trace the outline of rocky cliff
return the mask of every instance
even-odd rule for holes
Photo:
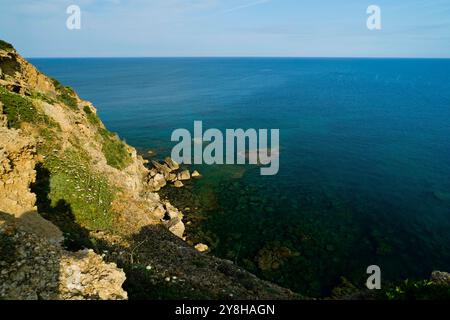
[[[230,262],[200,253],[182,240],[184,231],[183,214],[155,192],[168,181],[176,182],[177,176],[172,172],[174,164],[168,161],[169,172],[159,172],[145,168],[146,161],[116,135],[108,131],[97,116],[95,107],[89,102],[83,100],[70,88],[43,74],[19,55],[11,45],[0,40],[0,298],[27,299],[121,299],[130,298],[204,298],[208,299],[223,298],[255,299],[270,298],[299,298],[290,291],[258,279]]]

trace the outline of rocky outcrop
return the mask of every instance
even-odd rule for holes
[[[35,143],[31,137],[25,137],[21,135],[19,130],[9,129],[4,126],[0,128],[0,211],[8,212],[15,215],[19,215],[24,212],[36,210],[35,203],[36,199],[35,195],[30,192],[30,185],[34,182],[36,177],[35,166],[37,157]]]
[[[189,170],[184,170],[177,172],[180,168],[179,164],[175,161],[169,157],[165,157],[164,164],[154,160],[151,160],[152,166],[153,166],[149,172],[148,179],[148,184],[151,190],[155,192],[158,191],[170,183],[176,188],[180,188],[184,187],[184,183],[182,181],[187,181],[193,178],[200,178],[201,176],[199,172],[195,169],[191,174]]]
[[[16,53],[14,49],[8,50],[0,50],[0,80],[8,80],[4,82],[0,82],[0,85],[4,85],[8,88],[15,92],[25,94],[30,87],[40,91],[47,92],[52,95],[56,96],[56,91],[55,87],[51,81],[48,81],[48,78],[37,70],[37,69]]]
[[[63,299],[90,299],[113,300],[120,300],[127,299],[127,293],[121,288],[126,279],[125,273],[117,267],[115,263],[105,263],[102,258],[91,250],[86,249],[75,253],[65,254],[61,255],[60,267],[59,290],[59,296]]]
[[[54,225],[40,216],[35,205],[37,197],[30,190],[30,185],[36,181],[36,175],[35,166],[38,159],[35,140],[31,137],[23,135],[20,130],[10,129],[4,126],[5,121],[0,128],[0,298],[7,299],[127,299],[127,294],[121,287],[125,279],[124,273],[114,265],[104,263],[101,257],[91,251],[83,251],[75,253],[68,252],[62,249],[61,244],[63,239],[62,232]]]
[[[105,263],[102,258],[91,250],[85,250],[73,253],[62,249],[61,246],[50,242],[45,238],[29,231],[31,230],[23,226],[22,218],[15,218],[10,214],[0,213],[0,297],[4,299],[24,300],[48,299],[127,299],[127,293],[122,289],[122,285],[125,280],[125,274],[113,264]]]

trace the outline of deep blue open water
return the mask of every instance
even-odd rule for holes
[[[214,254],[232,260],[260,276],[301,292],[313,295],[327,294],[343,276],[360,285],[365,282],[367,265],[380,265],[384,280],[412,277],[428,277],[431,271],[437,269],[450,271],[450,60],[380,59],[298,59],[147,58],[143,59],[31,59],[39,69],[75,89],[82,98],[93,102],[107,127],[141,150],[153,149],[161,159],[171,153],[170,135],[175,128],[193,129],[193,120],[202,120],[204,128],[280,128],[280,173],[275,176],[260,176],[257,166],[235,166],[197,167],[205,177],[192,183],[184,190],[170,191],[176,203],[185,210],[192,229],[191,241],[203,241],[211,246]]]

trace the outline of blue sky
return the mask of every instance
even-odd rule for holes
[[[450,0],[196,0],[0,0],[0,38],[11,42],[25,56],[32,57],[189,56],[291,56],[324,57],[450,57]],[[82,11],[82,30],[67,30],[66,25],[66,8],[72,4],[79,5]],[[367,7],[374,4],[381,8],[382,18],[382,30],[372,32],[366,28]]]

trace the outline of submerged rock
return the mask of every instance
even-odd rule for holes
[[[265,247],[259,251],[257,259],[258,267],[263,271],[271,271],[279,269],[288,259],[294,256],[298,256],[298,253],[294,253],[288,248],[283,246],[272,244],[274,245],[269,245]]]
[[[434,190],[433,195],[437,200],[444,202],[450,202],[450,192],[435,191]]]

